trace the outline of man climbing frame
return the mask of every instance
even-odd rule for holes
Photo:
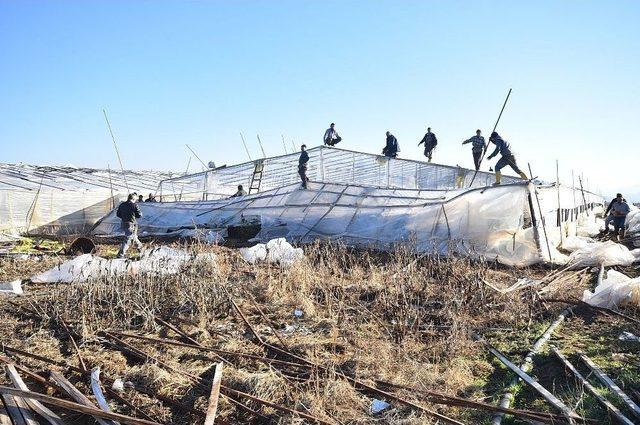
[[[501,169],[508,165],[524,180],[528,180],[527,175],[518,168],[515,157],[511,151],[509,143],[504,140],[494,131],[491,135],[489,140],[496,145],[494,152],[487,159],[491,159],[500,153],[501,157],[495,165],[495,176],[496,180],[494,185],[499,185],[501,182]]]

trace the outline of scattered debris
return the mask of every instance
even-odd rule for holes
[[[560,360],[567,369],[569,369],[587,391],[593,395],[599,403],[603,405],[621,424],[628,425],[633,425],[634,423],[622,414],[619,409],[612,404],[593,387],[575,368],[554,346],[550,349],[556,357]]]
[[[582,353],[578,353],[580,358],[589,368],[600,381],[623,401],[632,412],[637,419],[640,419],[640,407],[615,384],[612,379],[605,374],[591,359]]]
[[[609,308],[629,304],[640,306],[640,278],[631,279],[622,273],[615,270],[608,270],[606,279],[602,279],[602,282],[596,286],[594,292],[587,290],[584,291],[582,300],[587,303],[593,306]]]
[[[386,402],[382,400],[375,399],[371,401],[370,412],[375,415],[391,407],[391,404]]]
[[[637,336],[629,332],[625,331],[624,331],[618,336],[618,340],[623,341],[631,341],[640,342],[640,337]]]

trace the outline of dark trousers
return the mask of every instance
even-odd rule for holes
[[[516,173],[521,174],[521,170],[517,166],[515,157],[512,155],[508,156],[502,156],[498,162],[496,163],[495,170],[496,172],[499,171],[506,166],[509,165]]]
[[[338,136],[336,139],[329,139],[325,141],[325,144],[329,146],[334,146],[340,142],[342,140],[341,137]]]
[[[619,235],[621,229],[624,233],[625,228],[625,224],[626,216],[615,216],[613,217],[614,227],[614,231],[616,235]]]
[[[307,187],[307,183],[309,180],[306,174],[307,170],[307,166],[305,165],[300,165],[298,171],[300,177],[302,182],[302,187],[306,189]]]
[[[478,171],[480,166],[480,163],[482,155],[482,150],[478,150],[480,151],[472,151],[475,170]]]

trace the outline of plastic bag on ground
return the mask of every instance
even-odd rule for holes
[[[267,244],[258,244],[249,248],[241,248],[240,253],[245,260],[250,264],[254,264],[261,261],[267,261],[274,264],[279,264],[284,267],[288,267],[304,257],[303,249],[299,248],[295,248],[283,238],[278,238],[269,241]]]
[[[239,251],[244,260],[251,264],[254,264],[258,262],[265,261],[267,257],[267,252],[265,244],[258,244],[248,248],[241,248]]]
[[[573,252],[580,249],[588,247],[590,244],[594,243],[593,239],[583,236],[570,236],[563,239],[562,244],[562,249],[567,250],[565,251]]]
[[[290,266],[297,261],[303,258],[304,254],[302,248],[295,248],[283,238],[280,238],[269,241],[266,245],[267,253],[267,260],[272,263],[277,263],[286,267]]]
[[[610,241],[604,242],[596,242],[589,244],[582,248],[575,250],[569,257],[569,261],[575,268],[579,267],[598,266],[600,265],[609,266],[621,265],[626,266],[640,260],[640,248],[630,251],[626,246]]]
[[[599,234],[602,229],[604,229],[604,220],[600,219],[595,219],[594,221],[590,221],[579,223],[578,228],[577,226],[576,232],[578,236],[589,237],[593,237]]]
[[[610,269],[607,273],[607,278],[602,281],[595,289],[593,293],[585,289],[583,295],[583,301],[593,306],[609,308],[630,303],[640,307],[640,278],[632,279],[622,273]]]

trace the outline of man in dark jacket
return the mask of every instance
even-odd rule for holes
[[[306,174],[307,170],[307,164],[309,160],[309,156],[306,150],[306,145],[303,144],[301,147],[301,153],[299,159],[298,173],[299,173],[302,183],[302,188],[307,189],[307,183],[309,180]]]
[[[432,158],[433,149],[437,146],[437,139],[434,133],[431,132],[431,128],[429,127],[426,133],[423,138],[418,144],[418,146],[424,143],[424,155],[428,158],[428,162],[431,162]]]
[[[478,171],[480,166],[480,162],[483,152],[486,151],[486,146],[484,137],[481,136],[481,131],[479,128],[476,132],[476,135],[462,142],[463,145],[470,143],[472,144],[472,153],[474,162],[475,170]]]
[[[396,137],[392,135],[388,130],[386,133],[386,144],[382,151],[383,155],[390,158],[396,158],[397,154],[400,150]]]
[[[341,138],[338,134],[335,129],[335,123],[331,123],[330,126],[325,132],[323,139],[324,144],[330,146],[334,146],[339,143],[342,139]]]
[[[125,238],[121,244],[120,249],[118,254],[118,258],[123,258],[131,243],[134,242],[139,251],[142,249],[142,244],[139,240],[137,234],[137,219],[142,217],[139,207],[135,202],[135,198],[134,194],[129,194],[127,201],[121,203],[118,208],[116,213],[117,217],[121,219],[121,227],[124,233]]]
[[[499,185],[501,181],[501,169],[508,165],[517,173],[519,174],[522,179],[527,180],[528,178],[525,173],[518,168],[515,157],[512,152],[509,143],[502,139],[497,132],[493,132],[491,135],[489,140],[496,145],[494,152],[487,159],[491,159],[500,153],[501,157],[495,165],[495,179],[496,177],[495,185]]]

